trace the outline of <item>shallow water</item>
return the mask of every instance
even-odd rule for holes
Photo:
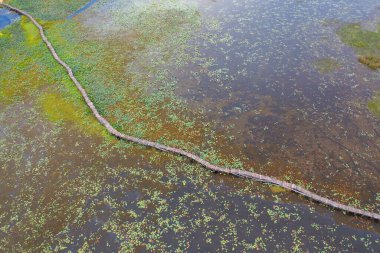
[[[379,87],[379,72],[370,70],[358,63],[352,50],[342,43],[336,33],[337,28],[348,22],[364,22],[369,28],[373,16],[378,17],[380,13],[377,1],[326,1],[310,2],[288,1],[253,1],[219,1],[201,9],[206,18],[210,15],[218,20],[220,28],[210,33],[216,37],[211,42],[204,39],[194,39],[193,44],[199,48],[202,59],[213,58],[212,66],[205,69],[193,66],[202,62],[195,62],[191,65],[173,73],[178,76],[178,87],[176,92],[197,108],[201,108],[209,114],[210,118],[230,127],[237,137],[236,142],[241,146],[247,146],[243,151],[261,166],[275,164],[275,170],[282,170],[285,174],[287,166],[300,171],[310,180],[321,181],[335,185],[347,185],[363,193],[365,197],[368,192],[373,198],[380,189],[379,179],[380,157],[380,121],[368,111],[367,102]],[[325,71],[318,68],[318,64],[328,60],[334,65]],[[347,182],[347,177],[342,177],[342,173],[350,178],[352,182]]]
[[[92,0],[90,1],[85,5],[81,8],[76,11],[70,15],[69,14],[68,19],[71,19],[76,16],[85,11],[89,8],[95,3],[99,0]]]
[[[105,1],[82,21],[100,37],[116,37],[120,40],[126,40],[126,45],[144,48],[153,36],[161,36],[156,45],[139,51],[127,51],[127,55],[134,55],[135,60],[126,66],[126,71],[138,76],[150,75],[151,81],[151,92],[171,84],[175,93],[187,102],[189,106],[206,114],[210,121],[219,123],[218,131],[229,131],[235,140],[230,143],[236,147],[253,162],[264,174],[279,175],[299,173],[303,180],[318,182],[337,188],[359,193],[363,201],[373,204],[380,189],[379,179],[380,157],[380,121],[368,109],[367,103],[379,87],[379,72],[370,70],[359,63],[353,50],[342,43],[336,33],[339,28],[348,23],[361,23],[369,29],[376,29],[377,18],[380,14],[379,4],[372,0],[358,2],[329,0],[314,2],[286,1],[246,1],[180,1],[180,7],[173,8],[164,1],[156,10],[135,14],[144,2],[136,1],[127,4],[122,1]],[[166,37],[167,24],[179,24],[181,31],[174,40]],[[200,13],[184,21],[176,20],[177,13],[186,13],[186,8]],[[100,18],[105,22],[94,26],[95,20]],[[171,12],[173,20],[169,21],[166,15]],[[134,21],[135,15],[140,15],[142,20]],[[150,70],[148,75],[140,71]],[[161,27],[154,29],[156,22]],[[171,48],[179,48],[175,53]],[[156,35],[156,30],[163,32]],[[179,44],[186,40],[186,45]]]
[[[20,16],[19,15],[9,11],[7,9],[1,8],[0,9],[0,30],[4,29],[6,27],[15,21],[18,20]]]
[[[348,22],[362,22],[369,29],[374,29],[379,12],[377,2],[368,0],[358,3],[346,0],[336,1],[247,1],[115,1],[101,0],[59,29],[50,24],[48,33],[63,58],[71,64],[101,112],[121,131],[175,146],[183,146],[220,164],[250,169],[309,187],[314,191],[345,203],[358,204],[380,213],[379,157],[380,139],[380,121],[368,111],[367,102],[379,85],[379,74],[359,64],[352,49],[344,45],[336,34],[338,28]],[[184,159],[119,141],[88,131],[79,119],[92,119],[90,112],[74,115],[83,105],[80,99],[58,100],[70,85],[61,80],[65,72],[51,72],[52,63],[39,58],[47,50],[42,46],[29,51],[37,55],[27,61],[11,57],[11,49],[3,60],[10,59],[29,76],[35,74],[35,65],[41,65],[38,71],[60,78],[43,80],[35,93],[16,95],[23,98],[7,105],[0,104],[0,163],[2,170],[0,205],[0,249],[7,250],[16,248],[20,251],[76,251],[80,250],[142,252],[238,252],[242,251],[291,252],[378,252],[380,243],[379,224],[372,221],[343,214],[308,201],[297,195],[255,182],[211,173]],[[44,101],[44,97],[52,98],[65,108],[63,112]],[[0,73],[12,77],[11,64]],[[25,77],[21,74],[19,79],[15,78],[18,87],[22,87]],[[22,46],[26,56],[29,48]],[[92,43],[103,47],[88,47]]]

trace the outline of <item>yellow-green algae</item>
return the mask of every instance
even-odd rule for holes
[[[23,16],[21,18],[21,26],[25,33],[27,43],[31,46],[35,45],[42,41],[42,40],[40,36],[38,28],[27,18],[27,17]]]
[[[0,34],[0,39],[3,38],[1,39],[11,38],[12,34],[8,32],[4,31],[1,31]]]
[[[278,186],[272,185],[274,186],[270,186],[270,190],[274,193],[280,193],[288,191],[288,190]]]
[[[70,79],[68,79],[63,70],[51,57],[41,39],[37,28],[26,18],[22,16],[20,25],[16,24],[4,30],[4,34],[12,34],[15,36],[8,36],[0,41],[0,46],[5,49],[0,58],[5,65],[0,71],[0,103],[8,104],[25,99],[28,97],[38,94],[38,103],[41,107],[49,120],[56,122],[66,122],[72,124],[87,134],[107,136],[106,132],[93,117],[89,109],[83,106],[83,101],[73,85]],[[51,21],[42,23],[46,30],[56,29],[62,22]],[[57,89],[61,88],[61,92],[51,93],[51,89],[43,88],[43,87],[53,85]],[[61,43],[67,43],[65,39],[58,35],[56,38]]]
[[[65,122],[73,125],[80,130],[83,129],[85,134],[98,135],[107,135],[103,128],[99,124],[94,118],[86,112],[86,108],[78,104],[72,99],[67,98],[63,98],[61,94],[57,93],[44,93],[38,98],[38,102],[48,119],[53,122]]]

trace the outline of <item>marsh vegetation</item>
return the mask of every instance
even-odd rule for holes
[[[278,0],[208,1],[167,0],[149,1],[99,0],[71,19],[66,18],[87,4],[88,0],[74,1],[38,0],[34,1],[8,0],[10,4],[26,10],[39,19],[59,54],[72,68],[99,110],[118,130],[136,136],[183,148],[198,154],[216,164],[238,168],[247,168],[297,184],[341,202],[380,213],[380,121],[379,70],[374,70],[380,55],[378,22],[380,15],[377,0],[356,1],[342,0],[302,1]],[[64,71],[52,58],[30,21],[21,17],[0,31],[0,188],[0,251],[31,252],[69,251],[172,252],[250,252],[254,251],[269,252],[380,252],[380,228],[378,223],[334,211],[272,186],[211,173],[185,159],[114,139],[106,133],[93,117]]]

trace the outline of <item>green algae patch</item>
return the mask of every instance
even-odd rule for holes
[[[59,93],[45,93],[39,98],[38,102],[47,118],[49,120],[56,123],[65,122],[71,124],[80,129],[86,134],[97,135],[107,135],[103,129],[96,120],[91,117],[93,115],[87,115],[86,110],[81,106],[77,106],[74,101],[70,99],[62,97]]]
[[[21,21],[21,26],[23,30],[25,33],[27,43],[31,46],[37,45],[38,43],[42,41],[41,37],[40,36],[38,28],[26,17],[24,16],[22,16]]]
[[[280,186],[272,185],[271,187],[270,185],[270,189],[272,193],[280,193],[288,191],[288,190],[281,187]]]
[[[2,31],[1,33],[0,31],[0,39],[2,39],[11,38],[12,36],[12,34],[11,33]]]
[[[357,53],[363,55],[380,55],[380,35],[379,31],[376,32],[363,29],[360,25],[354,24],[350,24],[341,28],[338,32],[338,34],[343,42],[348,45],[354,48]]]
[[[102,136],[109,136],[93,117],[90,111],[82,100],[80,95],[62,67],[56,63],[41,39],[38,29],[26,17],[22,17],[19,25],[11,26],[3,31],[4,34],[12,34],[13,36],[8,39],[0,39],[0,47],[5,49],[3,54],[0,55],[0,60],[4,65],[0,70],[0,102],[7,104],[23,100],[28,97],[32,99],[37,98],[39,106],[45,114],[47,119],[55,123],[62,122],[66,122],[80,129],[86,134]],[[73,22],[67,21],[67,25],[64,21],[38,21],[51,33],[49,37],[54,37],[54,45],[62,45],[62,47],[69,48],[67,38],[62,35],[64,26],[69,27]],[[74,52],[77,48],[73,47],[72,51],[66,50],[60,50],[60,54],[65,61],[67,57],[73,58]],[[45,89],[51,90],[51,86],[55,86],[54,95],[50,93],[46,94]],[[73,34],[73,30],[69,33]]]
[[[337,60],[329,58],[323,58],[325,59],[320,59],[316,61],[314,65],[317,70],[321,73],[330,73],[335,71],[341,68],[342,67],[340,63]]]
[[[2,63],[0,70],[0,100],[2,103],[9,104],[23,99],[38,92],[38,88],[52,83],[53,79],[50,71],[52,64],[53,66],[51,57],[46,50],[39,37],[38,30],[26,18],[22,18],[20,24],[10,26],[3,30],[4,37],[0,37],[0,47],[3,51],[0,55],[0,60]]]
[[[0,56],[0,60],[2,63],[0,70],[0,101],[7,104],[20,100],[35,92],[37,88],[49,83],[49,76],[45,69],[40,65],[38,60],[42,55],[37,55],[35,51],[29,51],[30,47],[26,45],[22,30],[17,25],[11,30],[6,30],[3,34],[13,34],[6,39],[0,39],[0,47],[4,50]]]
[[[45,94],[40,98],[40,102],[42,106],[42,108],[45,113],[50,121],[57,122],[62,120],[75,121],[79,121],[79,116],[77,113],[77,108],[73,108],[75,107],[68,101],[62,98],[57,94]]]

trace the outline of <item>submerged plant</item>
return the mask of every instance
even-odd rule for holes
[[[341,68],[341,64],[339,62],[334,59],[328,58],[323,58],[325,59],[321,59],[315,62],[315,68],[321,73],[328,73],[333,72]]]

